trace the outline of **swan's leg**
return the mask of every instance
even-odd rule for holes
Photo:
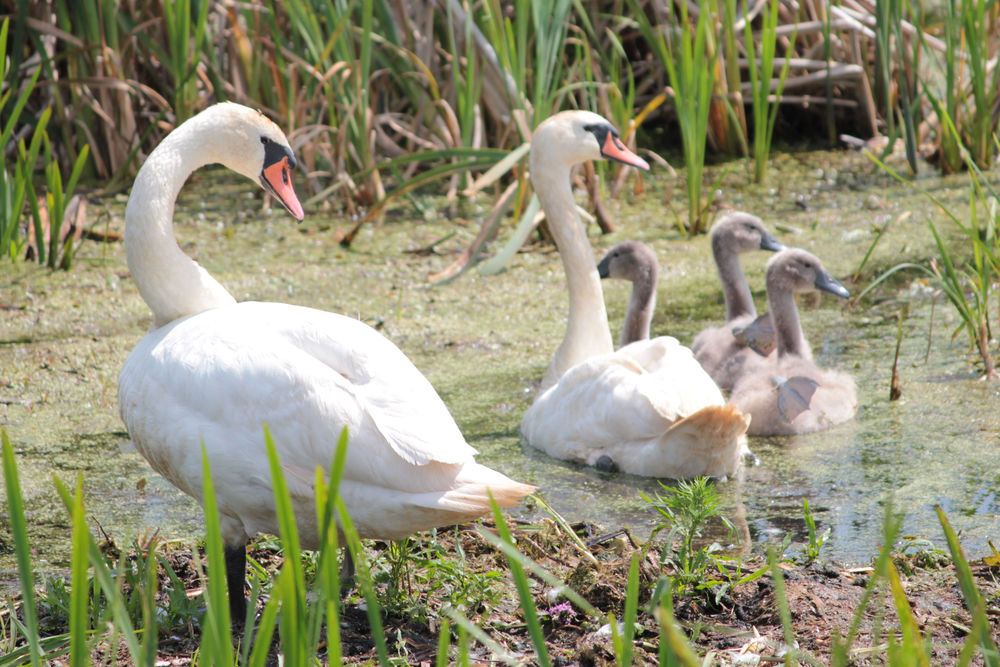
[[[344,557],[341,572],[341,591],[343,595],[345,593],[355,585],[355,564],[349,548],[345,546],[343,549]]]
[[[243,625],[246,618],[247,602],[245,594],[246,544],[241,544],[234,546],[228,545],[224,546],[224,554],[231,620],[233,625]]]

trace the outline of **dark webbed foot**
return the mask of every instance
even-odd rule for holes
[[[602,455],[594,464],[595,469],[602,472],[613,473],[618,472],[618,466],[610,456]]]
[[[344,557],[341,571],[340,582],[342,595],[355,586],[355,575],[356,574],[354,561],[351,554],[350,549],[345,546],[343,549]]]

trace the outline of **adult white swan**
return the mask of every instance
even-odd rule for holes
[[[175,197],[191,171],[216,161],[264,185],[298,220],[304,217],[289,176],[296,162],[283,132],[260,112],[226,102],[209,108],[172,131],[147,158],[136,178],[126,210],[125,242],[128,266],[155,319],[151,329],[127,358],[119,380],[119,410],[134,444],[154,469],[183,491],[202,501],[202,442],[209,456],[221,519],[231,609],[235,623],[245,619],[244,577],[246,541],[258,532],[278,533],[262,423],[270,430],[286,474],[304,548],[318,543],[312,483],[316,466],[329,468],[342,428],[349,430],[347,463],[339,491],[362,538],[398,539],[417,531],[468,520],[490,511],[488,491],[501,506],[513,506],[533,489],[474,462],[474,453],[431,385],[395,345],[356,319],[299,306],[277,303],[238,302],[202,268],[182,252],[174,239],[172,220]]]
[[[725,476],[737,472],[744,452],[747,420],[735,407],[725,405],[720,390],[693,357],[692,352],[670,336],[631,343],[614,352],[599,277],[586,233],[577,213],[570,183],[570,168],[583,161],[607,158],[647,170],[647,163],[623,146],[614,127],[605,118],[587,111],[565,111],[542,122],[533,134],[530,160],[531,178],[563,261],[569,293],[569,314],[566,334],[544,378],[539,395],[524,416],[521,428],[527,442],[557,458],[612,467],[634,474],[661,477]]]

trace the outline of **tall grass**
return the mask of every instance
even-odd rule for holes
[[[763,22],[758,41],[754,40],[750,20],[744,22],[744,36],[747,47],[747,56],[751,90],[753,125],[752,155],[754,162],[754,181],[762,184],[765,180],[780,100],[791,64],[791,58],[785,58],[776,84],[773,78],[776,52],[779,0],[771,0],[763,12]],[[759,63],[756,51],[758,42],[760,47]],[[794,33],[790,41],[794,44],[795,38]],[[770,101],[773,93],[774,101]]]
[[[968,55],[966,63],[969,69],[969,86],[971,90],[971,119],[961,124],[961,133],[970,154],[971,160],[977,167],[985,168],[993,163],[996,152],[995,135],[1000,119],[997,109],[1000,98],[1000,66],[997,62],[996,39],[1000,18],[995,1],[979,0],[961,0],[962,26],[964,30],[964,46]]]
[[[884,106],[888,141],[886,152],[890,151],[902,131],[908,163],[912,174],[916,174],[918,170],[917,157],[916,126],[919,120],[915,114],[920,108],[916,96],[920,93],[914,84],[919,67],[921,51],[918,40],[911,40],[914,48],[908,52],[901,28],[904,15],[902,0],[877,0],[875,6],[876,21],[875,28],[875,93]],[[897,115],[903,123],[900,131]]]
[[[996,202],[1000,199],[1000,195],[976,164],[969,152],[960,146],[959,150],[969,171],[969,188],[968,219],[963,219],[952,207],[945,204],[932,192],[915,183],[910,183],[910,187],[924,196],[952,223],[951,229],[959,233],[960,243],[949,242],[930,216],[926,221],[939,253],[939,259],[931,261],[930,266],[907,263],[895,267],[866,289],[871,290],[898,270],[914,269],[924,273],[936,283],[946,295],[959,317],[961,322],[956,332],[964,329],[984,364],[984,377],[991,378],[998,375],[991,349],[993,335],[989,310],[995,286],[1000,277],[1000,214]],[[908,181],[876,157],[868,156],[887,173],[903,183]],[[948,116],[943,115],[944,129],[957,141],[958,131]]]
[[[231,99],[264,109],[282,122],[308,169],[309,206],[332,206],[360,220],[373,219],[391,203],[409,204],[421,217],[434,214],[415,194],[420,188],[442,188],[450,198],[487,192],[493,199],[492,220],[503,220],[501,209],[512,205],[517,219],[531,200],[520,168],[503,172],[489,191],[469,185],[504,158],[482,161],[460,151],[493,149],[506,156],[521,146],[541,119],[564,107],[590,108],[610,116],[630,142],[644,124],[679,128],[688,172],[685,232],[696,233],[707,227],[704,166],[710,151],[731,152],[746,144],[743,90],[753,92],[755,179],[762,180],[778,107],[771,104],[774,3],[758,3],[746,17],[744,31],[762,6],[764,27],[756,42],[737,28],[734,3],[652,3],[644,0],[442,1],[443,11],[431,14],[391,0],[273,1],[171,0],[165,3],[43,1],[18,3],[4,62],[5,93],[13,103],[37,79],[18,119],[11,104],[0,110],[0,124],[18,129],[7,141],[24,139],[23,125],[36,126],[47,108],[52,159],[65,184],[88,149],[79,177],[86,183],[118,190],[135,171],[142,156],[171,128],[214,100]],[[902,93],[887,96],[880,111],[890,130],[901,117],[907,130],[907,154],[914,155],[914,129],[926,104],[941,105],[959,129],[959,137],[982,168],[994,153],[1000,71],[988,65],[1000,39],[993,0],[959,0],[944,5],[944,92],[907,65],[936,61],[925,53],[938,46],[931,28],[903,31],[918,9],[901,0],[879,0],[876,12],[854,18],[876,24],[877,44],[864,33],[837,34],[844,24],[825,3],[811,3],[807,12],[823,20],[823,43],[784,40],[797,30],[798,12],[778,10],[777,38],[785,52],[784,67],[813,67],[795,55],[823,51],[833,72],[837,39],[861,58],[874,51],[879,59],[872,71],[889,80],[881,88]],[[9,163],[0,183],[0,201],[10,212],[5,221],[32,215],[27,200],[17,201],[19,176]],[[962,168],[952,138],[939,127],[942,169]],[[38,193],[49,185],[37,163],[30,168]],[[515,201],[503,203],[511,180],[520,182]],[[617,176],[603,192],[615,197],[624,182]],[[743,73],[737,65],[741,51],[753,62]],[[829,76],[825,95],[831,99],[836,83]],[[18,150],[5,141],[5,155],[16,156]],[[404,165],[396,161],[405,155],[419,155]],[[814,108],[816,95],[799,96]],[[444,159],[453,167],[433,173]],[[616,167],[598,165],[600,177]]]
[[[259,617],[249,619],[242,640],[234,650],[216,500],[208,461],[203,457],[206,529],[205,568],[195,552],[204,602],[198,664],[260,666],[274,662],[276,649],[286,665],[342,662],[340,609],[342,604],[337,559],[338,547],[347,547],[356,561],[358,586],[364,598],[378,665],[399,664],[391,655],[381,620],[382,613],[364,552],[337,492],[348,443],[342,436],[328,475],[316,471],[316,519],[322,545],[313,575],[307,576],[297,542],[296,520],[271,439],[267,436],[284,557]],[[124,650],[129,664],[150,664],[157,657],[158,617],[168,618],[158,603],[157,564],[164,565],[150,549],[132,568],[122,559],[112,568],[87,529],[82,477],[78,476],[73,490],[54,480],[66,507],[72,529],[69,605],[65,633],[42,636],[38,611],[39,601],[14,450],[5,431],[0,430],[2,460],[13,546],[18,558],[22,594],[16,612],[0,616],[0,667],[57,663],[86,666],[109,650]],[[648,606],[641,604],[650,584],[640,567],[642,549],[628,559],[621,619],[598,610],[557,575],[540,566],[516,547],[517,536],[494,506],[495,533],[481,528],[478,533],[507,560],[512,584],[534,652],[530,658],[539,665],[552,664],[545,626],[538,608],[538,583],[558,592],[591,622],[609,624],[614,665],[632,665],[639,647],[635,624],[653,620],[659,631],[658,657],[662,665],[703,665],[673,614],[673,597],[668,586],[654,591]],[[868,654],[877,659],[880,655],[893,664],[925,664],[932,646],[914,618],[892,561],[903,518],[889,503],[886,510],[882,546],[846,635],[834,638],[828,662],[834,665],[852,664],[863,618],[884,616],[880,591],[887,593],[899,616],[899,635],[890,627],[881,627]],[[977,653],[988,667],[1000,665],[986,606],[953,530],[940,508],[939,516],[971,623],[960,652],[965,665]],[[470,636],[508,664],[523,664],[524,657],[514,657],[455,605],[442,610],[435,664],[471,664]],[[797,648],[782,570],[772,549],[769,561],[777,608],[782,621],[787,664],[821,664],[825,659]],[[170,594],[177,604],[190,604],[182,588]],[[251,585],[251,602],[261,597],[258,585]],[[50,581],[47,597],[56,589]]]
[[[629,0],[629,5],[634,13],[641,33],[659,62],[666,69],[672,89],[672,100],[680,130],[686,170],[687,200],[688,213],[686,223],[682,223],[683,230],[689,235],[703,232],[707,228],[706,203],[703,199],[703,183],[710,105],[714,82],[714,68],[717,52],[707,50],[714,20],[708,3],[702,3],[694,28],[690,27],[687,3],[679,3],[679,15],[668,23],[654,24],[638,0]]]
[[[949,174],[966,166],[963,147],[977,167],[986,168],[998,153],[994,138],[1000,125],[1000,115],[996,111],[1000,98],[1000,69],[991,59],[996,53],[999,37],[996,3],[983,0],[956,0],[942,4],[943,17],[941,32],[944,46],[941,56],[931,61],[941,63],[939,72],[933,70],[921,79],[921,87],[937,118],[934,127],[940,169]],[[920,32],[920,43],[926,44],[928,37]],[[947,128],[947,118],[954,127],[954,132]]]
[[[197,78],[199,64],[206,51],[204,46],[207,38],[206,32],[209,3],[205,0],[194,3],[189,0],[163,0],[163,22],[166,33],[166,49],[158,49],[161,59],[167,66],[174,82],[173,97],[173,110],[178,124],[195,114],[200,106],[198,102],[199,88]],[[154,40],[148,43],[154,47],[158,46]]]
[[[33,141],[33,153],[25,150],[23,140],[17,146],[14,163],[9,172],[6,158],[0,170],[0,260],[6,256],[13,258],[21,256],[25,243],[21,230],[21,214],[29,188],[32,184],[32,172],[37,157],[38,143]],[[6,90],[0,96],[0,147],[6,147],[12,139],[22,113],[42,71],[37,69],[31,78],[21,82],[13,72],[12,65],[5,56],[0,61],[0,81],[4,82]],[[6,18],[0,25],[0,51],[6,54],[9,35],[10,19]]]

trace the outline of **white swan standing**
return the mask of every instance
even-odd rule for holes
[[[648,339],[650,335],[650,328],[655,307],[656,289],[659,278],[659,265],[655,253],[650,247],[639,241],[624,241],[612,247],[597,265],[599,278],[625,279],[633,284],[624,320],[620,346],[624,346],[636,341]]]
[[[760,329],[752,295],[739,261],[740,254],[757,250],[780,251],[785,247],[769,233],[760,218],[748,213],[736,211],[725,215],[714,224],[710,234],[712,252],[723,291],[726,308],[726,320],[723,326],[705,328],[694,337],[691,348],[697,359],[723,391],[731,390],[735,379],[765,357],[748,347],[746,335]],[[770,319],[762,315],[766,327],[770,330]]]
[[[475,462],[474,454],[432,386],[396,346],[362,322],[339,315],[284,303],[238,303],[216,280],[180,250],[174,238],[172,219],[175,197],[191,171],[216,161],[263,184],[299,220],[304,215],[289,178],[296,161],[281,130],[259,112],[229,102],[210,107],[172,131],[148,157],[136,177],[126,210],[125,244],[128,264],[142,296],[154,313],[153,327],[126,359],[119,381],[119,410],[134,444],[154,469],[184,492],[202,502],[202,442],[209,456],[220,514],[233,622],[242,622],[245,615],[244,579],[246,541],[258,532],[278,533],[262,424],[268,425],[285,471],[304,548],[314,548],[318,541],[312,483],[316,466],[330,467],[341,429],[348,428],[349,446],[340,492],[361,537],[398,539],[417,531],[468,520],[490,511],[488,492],[505,508],[516,504],[533,489]]]
[[[577,213],[570,183],[570,168],[583,161],[607,158],[648,170],[648,164],[623,146],[613,125],[599,115],[584,111],[565,111],[540,123],[532,139],[530,165],[532,182],[540,200],[565,268],[569,293],[568,330],[544,378],[539,394],[522,419],[522,433],[529,444],[557,458],[593,465],[610,460],[619,470],[640,475],[662,477],[726,476],[737,472],[745,447],[746,418],[736,408],[725,405],[720,391],[687,349],[671,336],[639,341],[613,351],[600,280],[589,241]]]
[[[738,379],[732,391],[730,402],[753,416],[749,432],[754,435],[786,435],[820,431],[853,418],[857,407],[856,388],[853,378],[843,372],[820,368],[805,354],[807,347],[795,303],[795,293],[823,290],[843,298],[849,297],[848,291],[825,270],[820,260],[807,251],[793,248],[781,251],[768,262],[766,277],[768,301],[777,341],[777,352],[758,367]]]

